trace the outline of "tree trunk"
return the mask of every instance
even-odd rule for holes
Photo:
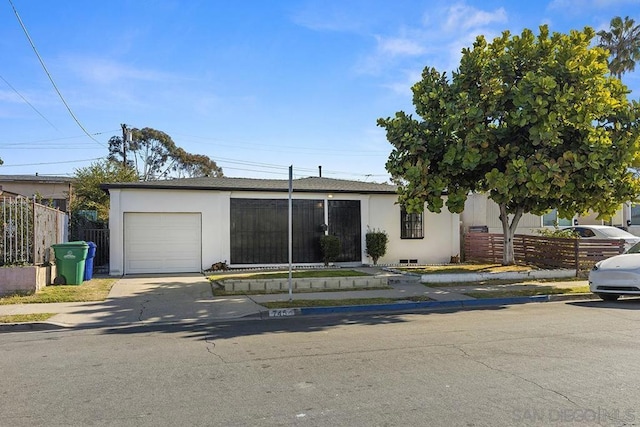
[[[513,240],[518,223],[523,214],[523,209],[517,208],[510,224],[506,205],[502,204],[499,205],[500,211],[500,218],[503,230],[504,247],[503,254],[503,265],[511,265],[515,264],[515,255],[514,251]]]

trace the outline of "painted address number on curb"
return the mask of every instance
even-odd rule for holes
[[[295,309],[272,309],[274,310],[269,310],[269,316],[272,317],[277,317],[294,316],[295,314]]]

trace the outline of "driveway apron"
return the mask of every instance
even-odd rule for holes
[[[188,323],[237,318],[258,313],[263,309],[245,296],[221,299],[214,299],[209,281],[202,274],[186,274],[182,275],[161,275],[127,276],[120,279],[113,287],[106,301],[95,303],[88,303],[74,310],[59,314],[51,318],[49,322],[71,326],[104,326],[163,323]]]

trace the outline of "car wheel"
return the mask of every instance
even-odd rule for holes
[[[621,296],[617,294],[601,293],[596,294],[603,300],[606,301],[616,301]]]

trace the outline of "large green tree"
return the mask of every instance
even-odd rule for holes
[[[182,177],[223,176],[222,169],[211,159],[204,155],[192,154],[177,146],[169,135],[161,131],[150,128],[137,129],[133,128],[131,132],[131,140],[116,135],[109,140],[109,159],[124,164],[136,171],[140,180],[145,181]]]
[[[429,211],[440,212],[445,202],[451,212],[462,212],[469,192],[482,192],[498,204],[505,242],[504,264],[514,263],[513,238],[518,222],[525,212],[540,215],[555,207],[563,218],[592,209],[602,216],[611,216],[621,202],[633,199],[640,193],[640,184],[629,168],[638,163],[638,104],[627,101],[628,90],[619,80],[608,73],[606,50],[589,45],[596,32],[592,29],[550,34],[546,26],[541,26],[537,36],[529,29],[514,37],[508,32],[488,43],[482,35],[477,38],[472,48],[463,48],[460,66],[451,79],[433,68],[425,68],[420,81],[413,86],[413,102],[419,119],[400,111],[393,117],[378,120],[378,124],[386,129],[387,137],[394,148],[385,166],[399,185],[399,202],[411,212],[421,212],[426,204]]]
[[[626,16],[624,20],[620,17],[614,17],[610,23],[610,31],[603,30],[598,32],[599,40],[599,46],[608,50],[610,54],[609,67],[611,73],[615,76],[619,78],[627,71],[634,71],[636,61],[640,61],[640,25],[636,25],[634,20]]]
[[[93,163],[87,167],[76,169],[74,176],[72,196],[71,197],[71,208],[72,214],[76,213],[80,210],[96,210],[98,220],[104,222],[108,220],[109,214],[109,195],[99,187],[101,184],[119,182],[136,182],[138,178],[134,170],[130,168],[124,168],[121,163],[106,160]]]

